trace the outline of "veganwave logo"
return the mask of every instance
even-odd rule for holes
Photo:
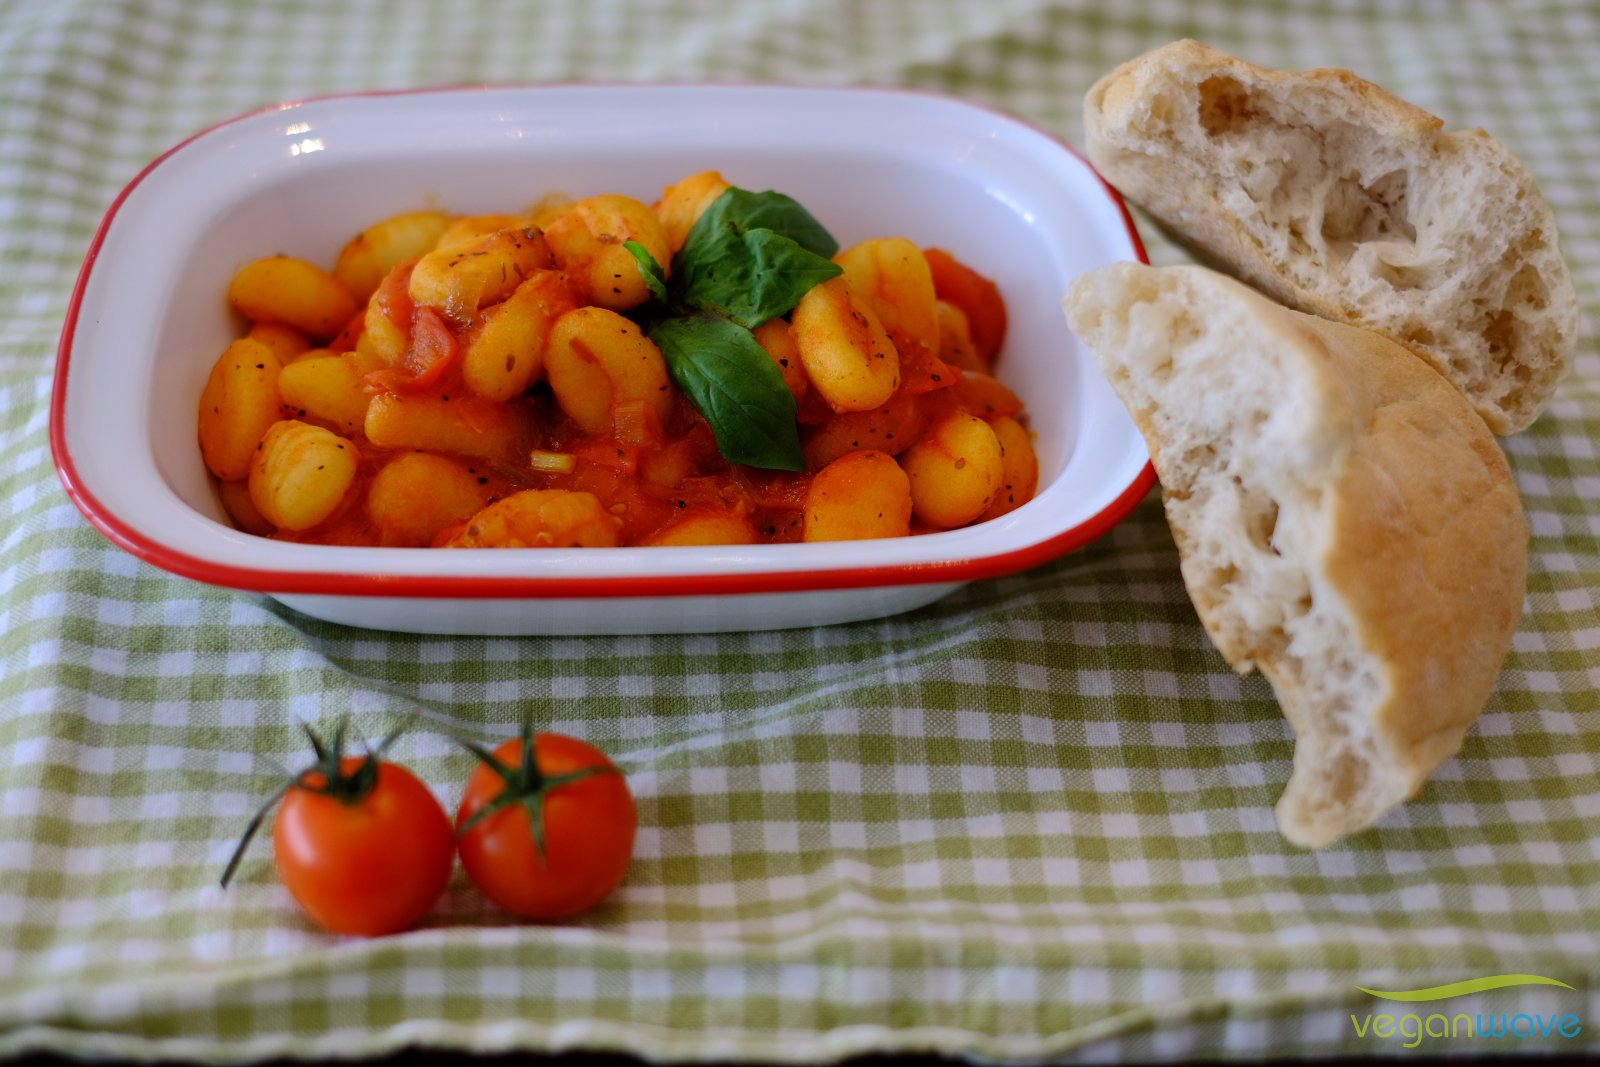
[[[1448,1038],[1499,1039],[1574,1039],[1583,1033],[1583,1021],[1572,1012],[1541,1014],[1474,1011],[1470,1013],[1431,1012],[1425,1015],[1414,1012],[1353,1015],[1349,1016],[1357,1038],[1401,1039],[1404,1048],[1416,1048],[1426,1039]],[[1389,991],[1356,986],[1360,991],[1384,1000],[1402,1003],[1428,1003],[1511,987],[1550,986],[1573,990],[1567,983],[1543,976],[1524,974],[1506,974],[1481,977],[1428,988]]]

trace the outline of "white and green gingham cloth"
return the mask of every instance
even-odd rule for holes
[[[1157,1059],[1409,1051],[1401,1038],[1356,1033],[1365,1015],[1430,1010],[1376,1000],[1355,986],[1401,990],[1502,973],[1543,975],[1571,986],[1500,990],[1451,1000],[1448,1011],[1578,1017],[1577,1037],[1425,1038],[1411,1052],[1600,1051],[1600,346],[1600,10],[1588,0],[1247,3],[1089,0],[459,3],[14,0],[0,4],[0,1056],[32,1050],[212,1060],[377,1053],[403,1047],[627,1050],[650,1058],[812,1061],[871,1051],[927,1049],[991,1060]],[[263,105],[325,92],[465,83],[739,81],[913,86],[996,106],[1077,142],[1083,90],[1119,60],[1184,35],[1272,66],[1349,66],[1458,126],[1484,125],[1527,162],[1553,205],[1587,316],[1576,372],[1535,427],[1505,443],[1533,528],[1526,612],[1498,688],[1464,746],[1414,802],[1343,846],[1312,855],[1285,845],[1270,810],[1288,775],[1292,739],[1263,680],[1236,678],[1207,642],[1179,581],[1175,551],[1154,495],[1101,542],[1026,574],[975,584],[928,609],[872,623],[775,633],[613,638],[452,639],[339,629],[257,597],[204,587],[140,564],[92,531],[60,490],[46,444],[55,345],[79,262],[103,210],[150,158],[201,127]],[[459,876],[424,929],[375,941],[335,939],[309,927],[275,879],[265,841],[255,845],[230,891],[215,885],[237,833],[274,784],[271,760],[299,760],[298,724],[347,714],[368,737],[410,720],[397,752],[453,807],[469,764],[448,736],[509,737],[521,716],[600,744],[628,769],[641,814],[636,863],[613,901],[571,926],[515,925],[484,904]],[[1155,262],[1184,258],[1145,225]]]

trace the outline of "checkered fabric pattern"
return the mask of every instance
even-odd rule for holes
[[[1410,988],[1494,973],[1546,974],[1576,988],[1478,994],[1451,1011],[1572,1012],[1584,1021],[1579,1038],[1430,1039],[1427,1052],[1600,1050],[1600,345],[1600,10],[1586,0],[1306,0],[1294,3],[1062,0],[493,3],[54,0],[0,4],[0,1050],[205,1058],[369,1054],[416,1044],[465,1049],[616,1049],[660,1059],[815,1060],[914,1048],[995,1060],[1133,1060],[1404,1051],[1399,1039],[1358,1038],[1351,1018],[1387,1008],[1353,987]],[[1528,163],[1554,208],[1587,315],[1578,367],[1543,420],[1505,443],[1533,530],[1526,613],[1498,688],[1464,747],[1413,802],[1345,845],[1315,855],[1287,847],[1270,812],[1288,774],[1291,739],[1264,680],[1234,676],[1206,640],[1179,581],[1175,551],[1154,495],[1097,544],[1027,573],[971,585],[934,606],[895,618],[816,630],[703,636],[453,639],[348,630],[302,617],[270,600],[200,586],[139,564],[94,533],[62,494],[45,443],[53,353],[74,278],[96,222],[119,189],[159,152],[202,126],[272,102],[335,91],[473,82],[702,80],[913,86],[1000,107],[1077,142],[1082,92],[1116,61],[1184,35],[1275,67],[1350,67],[1459,126],[1486,126]],[[452,804],[469,765],[449,735],[499,739],[530,711],[540,724],[597,742],[627,768],[641,811],[636,863],[615,899],[571,926],[512,925],[458,878],[424,929],[375,941],[339,940],[308,927],[276,879],[260,842],[227,892],[215,881],[246,818],[303,750],[295,723],[348,715],[368,737],[410,720],[395,753]],[[1154,262],[1184,255],[1144,226]]]

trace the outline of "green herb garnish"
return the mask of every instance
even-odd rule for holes
[[[804,467],[792,395],[751,331],[774,318],[787,314],[810,288],[843,272],[829,258],[839,247],[830,234],[791,197],[772,191],[757,193],[730,187],[699,217],[672,263],[672,277],[664,280],[660,264],[637,241],[625,243],[659,307],[650,306],[641,322],[645,332],[661,349],[672,377],[709,423],[722,455],[732,463],[797,472]]]

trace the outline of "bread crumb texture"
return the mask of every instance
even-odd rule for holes
[[[1085,104],[1087,154],[1109,181],[1209,262],[1302,311],[1378,330],[1424,358],[1463,392],[1493,431],[1504,434],[1523,429],[1538,416],[1571,363],[1578,326],[1578,300],[1558,244],[1555,220],[1529,172],[1503,145],[1481,130],[1446,132],[1440,120],[1344,70],[1288,72],[1260,68],[1193,41],[1179,41],[1143,55],[1109,73],[1089,91]]]
[[[1259,669],[1270,681],[1297,738],[1293,771],[1278,808],[1279,827],[1296,844],[1320,848],[1371,824],[1416,792],[1437,765],[1452,755],[1491,691],[1521,611],[1527,534],[1521,504],[1502,453],[1481,420],[1442,377],[1377,334],[1285,309],[1238,283],[1202,267],[1154,268],[1125,262],[1078,278],[1064,303],[1069,321],[1131,413],[1150,447],[1187,590],[1210,637],[1235,670]]]

